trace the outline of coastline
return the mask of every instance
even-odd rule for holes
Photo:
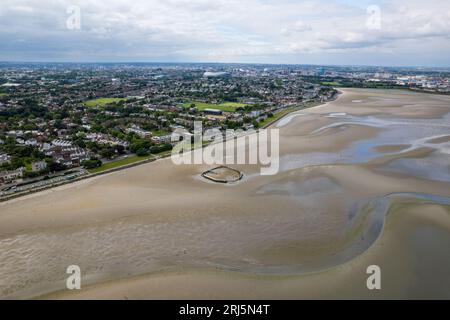
[[[0,197],[0,203],[7,202],[16,199],[31,195],[42,192],[54,189],[59,187],[76,183],[81,181],[116,172],[139,166],[168,158],[172,155],[168,154],[162,156],[154,155],[150,158],[139,161],[134,162],[130,164],[125,165],[95,173],[91,173],[77,177],[75,179],[68,181],[63,181],[50,185],[29,190],[22,192],[17,193],[10,195]],[[269,128],[287,116],[298,111],[312,108],[319,107],[333,101],[337,100],[342,93],[343,92],[338,91],[338,93],[329,101],[316,105],[309,107],[298,107],[294,110],[288,112],[281,117],[276,119],[261,128],[265,129]],[[202,148],[204,148],[208,145],[203,145]]]
[[[396,155],[379,155],[376,161],[356,163],[335,163],[334,157],[321,164],[314,158],[310,164],[308,157],[315,152],[341,153],[359,141],[375,139],[383,129],[371,129],[369,124],[352,124],[328,115],[337,112],[355,114],[365,121],[386,105],[387,114],[402,116],[412,114],[410,108],[401,107],[407,102],[398,103],[397,99],[410,99],[400,94],[380,95],[370,92],[348,90],[339,101],[309,109],[306,116],[294,117],[281,126],[282,145],[281,154],[284,166],[276,177],[260,177],[258,168],[245,167],[245,180],[230,187],[208,183],[194,178],[209,166],[171,166],[170,161],[159,161],[63,188],[48,194],[3,204],[0,216],[0,262],[0,272],[16,297],[29,298],[159,299],[260,298],[335,298],[332,292],[343,291],[342,297],[373,298],[398,298],[405,294],[420,298],[435,297],[448,297],[449,293],[432,275],[444,273],[434,261],[440,258],[443,267],[450,266],[450,257],[425,234],[414,241],[424,226],[438,235],[440,243],[449,243],[450,218],[447,207],[432,203],[400,201],[391,206],[382,235],[366,250],[331,268],[320,268],[322,256],[333,261],[337,254],[350,246],[365,246],[371,234],[372,218],[362,209],[370,200],[396,193],[426,193],[450,197],[448,183],[378,170],[392,161],[428,157],[430,152],[420,149],[403,154],[394,148],[388,149]],[[81,292],[62,292],[64,284],[53,280],[64,277],[63,267],[78,262],[86,275]],[[380,264],[387,272],[383,292],[375,296],[365,286],[367,264]],[[27,289],[36,281],[43,289],[30,294],[20,291],[22,280],[13,280],[19,270],[9,268],[12,260],[18,267],[31,263],[39,267],[28,275]],[[297,271],[303,275],[286,275],[286,270],[311,263],[313,273]],[[417,274],[415,256],[425,257],[431,262],[419,264],[429,275]],[[438,118],[442,113],[441,108],[424,108],[423,115]],[[313,136],[308,133],[334,124],[338,125]],[[425,282],[442,289],[432,296]],[[379,109],[359,100],[372,100],[378,98]],[[419,287],[411,294],[406,289],[412,283]],[[427,106],[429,97],[422,96],[420,102]],[[16,255],[22,248],[26,248],[26,256]],[[281,265],[282,269],[271,271],[272,265]],[[41,252],[50,252],[54,258],[50,259]],[[70,248],[74,242],[78,243],[74,253]]]

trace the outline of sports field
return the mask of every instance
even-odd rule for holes
[[[83,103],[88,107],[103,106],[104,106],[108,104],[115,103],[117,103],[121,101],[125,101],[128,99],[124,98],[96,98],[98,99],[89,100]]]
[[[200,111],[204,111],[206,109],[215,109],[220,110],[226,112],[232,112],[236,111],[237,108],[245,107],[246,105],[247,104],[232,102],[227,102],[220,104],[214,104],[210,103],[200,102],[192,101],[194,102],[189,102],[184,104],[185,107],[189,107],[193,104],[195,104],[196,108]]]

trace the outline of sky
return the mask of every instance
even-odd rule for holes
[[[450,0],[295,0],[107,0],[0,0],[0,61],[87,62],[211,62],[352,65],[418,66],[450,67]]]

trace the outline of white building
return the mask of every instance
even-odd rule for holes
[[[255,111],[251,111],[249,115],[250,117],[255,118],[261,115],[262,113],[262,111],[260,110],[253,110]]]
[[[151,138],[152,134],[151,132],[147,131],[146,131],[135,125],[133,125],[133,126],[127,129],[126,130],[127,133],[133,133],[137,134],[140,138]]]
[[[203,74],[204,79],[205,78],[211,78],[224,77],[230,75],[226,72],[216,72],[208,71]]]
[[[171,141],[172,135],[167,135],[163,136],[155,136],[151,138],[152,142],[159,143],[170,143]]]
[[[10,161],[10,156],[5,153],[1,153],[3,154],[0,154],[0,164],[6,163]]]
[[[22,166],[21,168],[11,171],[6,171],[0,172],[0,182],[11,182],[23,176],[24,169]]]
[[[40,150],[43,151],[47,151],[51,149],[51,144],[47,143],[43,143],[41,146]]]
[[[53,140],[52,143],[53,146],[62,147],[71,147],[72,145],[73,144],[69,141],[63,140]]]
[[[30,146],[37,146],[38,143],[36,139],[33,138],[25,141],[25,145]]]
[[[48,164],[44,161],[38,161],[40,162],[36,162],[32,163],[32,171],[34,172],[38,172],[43,170],[46,169],[47,165]]]

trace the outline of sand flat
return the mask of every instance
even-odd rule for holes
[[[61,292],[41,298],[48,299],[218,299],[433,299],[447,299],[450,286],[448,274],[449,255],[446,248],[450,243],[450,209],[432,205],[419,205],[415,208],[404,208],[391,212],[383,235],[369,251],[348,263],[324,272],[302,276],[259,276],[208,270],[197,270],[175,271],[136,277],[93,286],[79,292],[70,294]],[[380,265],[383,274],[381,291],[370,291],[365,287],[367,265]],[[426,234],[437,232],[437,237],[427,237]],[[425,231],[425,236],[417,235],[417,230]],[[432,252],[424,252],[425,248],[433,248]],[[414,268],[410,266],[420,264],[420,268]],[[428,259],[421,259],[425,254]]]
[[[450,288],[431,277],[450,269],[448,253],[434,247],[435,239],[429,233],[448,242],[450,217],[444,203],[431,203],[403,208],[398,215],[371,209],[369,203],[390,194],[429,194],[450,198],[450,181],[425,179],[403,172],[388,174],[380,170],[393,161],[410,157],[430,158],[433,153],[440,152],[439,144],[410,150],[389,148],[389,156],[384,153],[386,145],[417,145],[404,140],[444,135],[450,131],[445,118],[450,113],[450,97],[394,91],[346,89],[337,101],[304,111],[280,127],[281,171],[275,176],[259,176],[259,166],[236,165],[231,167],[244,173],[244,180],[232,186],[209,183],[197,177],[214,166],[202,165],[175,166],[169,158],[0,204],[0,298],[31,298],[49,294],[51,298],[305,298],[450,297]],[[394,284],[377,295],[365,288],[367,263],[377,263],[386,265],[388,279]],[[65,268],[78,263],[82,269],[84,290],[77,293],[64,291]],[[412,243],[408,239],[431,221],[433,231],[425,231],[426,241]],[[418,254],[429,254],[431,260],[441,258],[444,267],[415,259]],[[399,261],[395,265],[389,261],[394,257]],[[426,271],[430,273],[429,280],[422,275]]]

